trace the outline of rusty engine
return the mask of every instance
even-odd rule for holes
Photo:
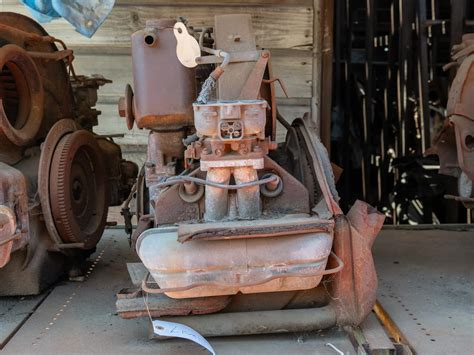
[[[464,34],[461,43],[452,47],[452,63],[447,64],[444,68],[446,70],[454,66],[458,68],[449,92],[447,107],[447,118],[443,128],[433,140],[433,146],[426,152],[437,154],[440,160],[440,173],[458,178],[458,196],[448,195],[444,197],[462,202],[468,208],[474,208],[474,189],[473,185],[474,177],[474,102],[470,100],[474,97],[474,34]]]
[[[138,170],[136,164],[123,160],[120,148],[110,137],[95,135],[91,130],[98,122],[99,111],[95,109],[98,88],[109,81],[100,76],[85,77],[76,74],[72,66],[73,52],[67,48],[63,42],[50,36],[34,21],[21,15],[3,12],[0,16],[0,295],[22,295],[38,293],[67,271],[78,272],[80,262],[93,251],[104,230],[109,206],[120,205],[129,194]]]
[[[149,130],[147,158],[136,183],[136,212],[139,223],[132,236],[133,245],[148,272],[137,292],[156,298],[143,310],[143,300],[130,306],[129,295],[119,295],[117,305],[119,313],[126,318],[141,316],[173,316],[219,312],[262,311],[301,308],[311,308],[320,314],[319,325],[356,324],[363,320],[375,303],[377,280],[370,248],[383,223],[384,216],[359,200],[346,217],[340,210],[332,169],[327,154],[307,116],[288,122],[278,113],[274,84],[280,81],[272,75],[270,51],[257,49],[249,15],[216,15],[214,28],[193,28],[181,22],[165,19],[148,21],[145,29],[132,34],[132,50],[134,85],[128,87],[118,106],[121,116],[125,117],[129,130],[134,126]],[[286,141],[277,144],[277,121],[286,132]]]

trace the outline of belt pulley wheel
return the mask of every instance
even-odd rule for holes
[[[84,249],[94,248],[101,236],[105,227],[108,206],[107,201],[106,179],[104,165],[100,149],[97,142],[92,133],[84,130],[80,130],[64,136],[58,143],[51,162],[51,166],[49,186],[52,215],[57,230],[62,240],[68,243],[84,243]]]

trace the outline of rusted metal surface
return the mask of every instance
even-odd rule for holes
[[[68,81],[63,79],[69,77],[68,72],[69,60],[52,60],[46,61],[39,58],[32,58],[41,79],[36,82],[41,83],[44,90],[44,105],[41,103],[43,119],[39,131],[34,139],[40,139],[44,138],[51,127],[59,118],[74,118],[74,99],[72,89]],[[55,43],[61,44],[61,42],[50,36],[46,33],[42,27],[28,17],[13,13],[3,12],[0,15],[0,36],[6,43],[18,46],[28,52],[50,54],[54,55],[59,51]]]
[[[473,116],[465,117],[456,115],[451,117],[450,120],[454,126],[456,140],[456,144],[459,167],[470,179],[472,181],[474,181],[474,111]],[[472,80],[473,88],[474,89],[474,80]],[[474,101],[471,97],[470,101]],[[474,90],[472,91],[474,96]],[[473,74],[474,76],[474,69]]]
[[[446,70],[452,67],[458,67],[449,92],[447,108],[447,119],[443,128],[433,140],[433,146],[426,152],[437,154],[440,160],[440,173],[453,176],[459,178],[460,196],[457,200],[463,202],[467,207],[473,205],[469,200],[471,197],[471,192],[465,193],[461,188],[466,185],[462,180],[467,180],[466,182],[471,185],[474,180],[474,100],[472,99],[474,96],[474,34],[467,34],[462,37],[462,43],[453,47],[452,54],[452,60],[454,61],[443,68]]]
[[[292,235],[307,233],[324,232],[331,232],[333,229],[333,221],[315,220],[308,217],[294,218],[288,218],[282,217],[281,219],[277,219],[246,221],[238,221],[198,224],[180,224],[178,228],[178,241],[183,243],[192,240],[211,240],[228,239],[251,238],[263,238],[271,236]]]
[[[98,124],[97,117],[100,113],[95,107],[99,87],[111,81],[99,76],[88,77],[76,75],[72,65],[73,53],[62,41],[48,35],[41,26],[25,16],[2,12],[0,19],[0,205],[12,210],[16,225],[13,235],[4,236],[4,212],[2,216],[2,234],[0,242],[0,295],[31,294],[37,293],[86,257],[87,253],[80,249],[91,249],[95,247],[104,229],[108,204],[121,204],[129,194],[138,170],[135,164],[123,160],[118,146],[109,138],[101,138],[92,133],[92,127]],[[106,184],[105,173],[109,174],[109,184]],[[110,195],[106,189],[110,184]],[[107,159],[104,165],[103,153]],[[56,43],[63,49],[58,50]]]
[[[95,137],[104,160],[105,175],[107,182],[108,205],[113,206],[118,206],[124,201],[124,197],[130,193],[138,175],[138,166],[134,163],[123,159],[120,146],[113,141],[113,138],[103,137]]]
[[[56,244],[62,243],[62,239],[58,231],[57,231],[52,212],[52,205],[55,201],[51,201],[50,196],[51,165],[51,163],[58,143],[64,136],[77,130],[78,126],[72,119],[65,119],[59,121],[52,127],[43,144],[39,165],[38,176],[38,192],[46,226],[50,236]]]
[[[54,221],[62,240],[69,243],[85,243],[85,249],[94,248],[100,238],[105,227],[107,212],[107,194],[105,170],[101,151],[93,135],[85,130],[79,130],[63,137],[58,143],[52,160],[49,186],[52,211]]]
[[[264,79],[265,72],[268,62],[270,58],[270,51],[263,51],[260,56],[255,65],[239,95],[239,100],[255,100],[259,98],[260,92],[260,88]]]
[[[17,162],[19,158],[16,147],[28,145],[36,138],[42,122],[43,116],[42,108],[44,97],[43,85],[35,64],[25,50],[18,46],[13,44],[9,44],[0,48],[0,143],[3,147],[1,155],[2,160],[11,164]]]
[[[229,53],[254,51],[256,48],[255,38],[252,27],[251,15],[243,15],[233,14],[231,15],[224,15],[216,16],[214,29],[215,37],[215,47],[225,51]],[[241,63],[230,63],[226,69],[226,74],[219,80],[218,89],[218,98],[221,100],[236,100],[239,96],[241,91],[254,67],[255,62],[243,62]]]
[[[16,230],[16,218],[14,212],[9,208],[0,204],[0,268],[4,267],[9,260],[13,245],[14,239],[18,237]]]
[[[343,270],[335,275],[328,284],[330,296],[336,311],[338,324],[358,324],[363,321],[374,305],[376,300],[377,278],[371,250],[374,241],[383,224],[385,216],[369,205],[361,201],[357,201],[346,216],[340,215],[336,217],[333,251],[343,260],[345,266]]]
[[[193,125],[193,117],[191,105],[196,96],[195,87],[194,70],[181,65],[176,56],[176,39],[173,33],[173,27],[176,21],[170,19],[148,20],[145,29],[132,34],[132,52],[134,87],[134,114],[137,127],[159,130],[174,130]],[[145,42],[153,39],[148,35],[152,32],[157,34],[157,39],[149,44]]]
[[[206,241],[201,241],[181,244],[177,248],[176,229],[171,227],[164,229],[152,229],[143,233],[137,241],[137,252],[154,280],[152,282],[148,274],[143,281],[141,287],[146,293],[163,293],[172,298],[189,298],[225,295],[234,295],[238,293],[262,293],[312,289],[320,283],[323,276],[340,272],[344,266],[343,261],[331,251],[332,237],[330,233],[308,233],[299,235],[262,238]],[[335,261],[334,267],[327,267],[328,257]],[[192,254],[206,255],[205,259],[195,258]],[[181,252],[177,260],[176,248]],[[186,273],[182,273],[183,268],[188,269]]]
[[[148,309],[144,307],[143,297],[146,297],[140,289],[133,289],[131,290],[124,290],[117,294],[117,301],[116,303],[117,311],[121,317],[127,319],[141,317],[148,317],[148,315],[153,317],[174,316],[199,315],[219,312],[229,305],[231,300],[231,296],[225,296],[185,299],[173,299],[161,294],[146,295]]]
[[[133,129],[134,123],[135,121],[133,105],[133,90],[129,84],[127,84],[126,87],[125,92],[125,96],[120,98],[119,101],[119,113],[120,117],[124,117],[126,120],[127,127],[129,130]]]
[[[290,303],[281,301],[290,294],[294,297],[326,287],[330,295],[323,300],[315,295],[318,305],[328,306],[333,314],[330,324],[360,324],[375,303],[376,277],[371,251],[372,244],[385,217],[363,202],[357,202],[346,218],[339,207],[333,171],[326,149],[311,126],[309,114],[284,126],[288,131],[287,141],[279,147],[275,142],[277,113],[274,85],[279,79],[272,77],[270,55],[267,51],[256,51],[250,15],[216,16],[215,28],[194,29],[191,33],[198,34],[201,51],[212,55],[198,57],[197,64],[222,63],[225,68],[208,68],[212,72],[202,84],[202,94],[193,105],[194,111],[194,126],[185,126],[181,114],[183,106],[177,109],[166,118],[144,127],[152,129],[149,139],[147,161],[144,167],[137,199],[140,211],[139,232],[134,232],[133,239],[137,252],[150,274],[142,281],[141,290],[150,294],[165,294],[171,298],[186,299],[224,295],[235,295],[234,311],[249,304],[241,301],[238,293],[254,294],[253,300],[269,306],[265,309],[283,308]],[[135,78],[135,95],[120,101],[119,110],[122,116],[136,116],[137,102],[160,89],[158,81],[142,83],[144,79]],[[160,70],[174,72],[175,51],[182,53],[187,51],[155,46],[156,56],[148,58],[147,66],[163,64]],[[163,310],[169,312],[166,298],[156,299],[156,315],[163,302]],[[140,59],[143,45],[135,34],[132,40]],[[180,104],[186,95],[182,89],[175,98]],[[149,213],[145,212],[146,191],[149,197]],[[215,102],[212,89],[216,81],[218,85]],[[184,81],[168,80],[179,88]],[[145,315],[142,307],[131,316]],[[187,30],[183,23],[178,27]]]
[[[74,112],[75,116],[75,120],[82,128],[91,130],[94,126],[98,125],[98,117],[101,112],[95,108],[98,98],[97,92],[100,87],[113,81],[106,79],[100,75],[94,75],[90,77],[74,75],[70,80],[75,99],[75,108]]]
[[[4,267],[10,259],[12,252],[25,246],[29,239],[28,201],[27,188],[25,177],[20,171],[0,162],[0,268]]]

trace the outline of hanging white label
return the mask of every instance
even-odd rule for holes
[[[211,353],[215,355],[215,351],[207,340],[197,332],[191,328],[185,325],[177,323],[157,320],[152,321],[154,333],[161,336],[182,338],[190,340],[200,345],[205,348]]]
[[[185,25],[181,22],[177,22],[174,26],[173,30],[177,41],[176,53],[178,58],[182,65],[189,68],[193,68],[197,66],[196,58],[200,57],[201,51],[199,44],[195,38],[189,34],[187,29]]]

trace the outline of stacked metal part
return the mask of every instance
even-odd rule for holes
[[[47,35],[43,28],[29,18],[14,13],[0,13],[0,256],[0,295],[35,294],[72,268],[78,268],[81,261],[93,251],[105,228],[108,206],[120,204],[128,195],[138,170],[135,164],[122,160],[120,149],[111,139],[94,135],[91,128],[98,123],[97,118],[100,112],[95,109],[98,88],[109,81],[99,76],[91,78],[76,75],[72,66],[73,53],[59,40]],[[56,48],[58,43],[63,49]]]

